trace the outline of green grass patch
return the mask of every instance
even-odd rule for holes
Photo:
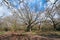
[[[60,31],[44,31],[46,32],[40,31],[42,32],[36,32],[37,35],[43,36],[54,37],[60,37]]]
[[[1,33],[0,31],[0,35],[5,34],[5,31],[2,31]]]

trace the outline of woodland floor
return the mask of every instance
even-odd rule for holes
[[[20,38],[19,40],[60,40],[60,38],[48,37],[47,37],[36,35],[35,36],[33,32],[33,35],[32,32],[28,32],[24,33],[20,32],[7,32],[2,35],[0,35],[0,40],[4,40],[6,39],[3,39],[4,35],[10,37],[7,35],[12,35],[14,36],[10,38],[13,38],[10,40],[17,40],[18,35]],[[6,36],[6,38],[7,38],[7,37]]]

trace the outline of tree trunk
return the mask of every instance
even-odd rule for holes
[[[54,21],[52,19],[53,25],[54,30],[56,30],[56,25]]]
[[[28,24],[27,29],[26,31],[29,32],[31,31],[31,25],[30,27]]]
[[[40,29],[40,24],[39,26],[39,31]]]
[[[57,25],[53,24],[54,30],[56,30],[56,26]]]

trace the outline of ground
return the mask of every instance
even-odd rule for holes
[[[8,37],[11,35],[14,34],[12,35],[16,35],[11,38],[18,36],[17,37],[20,35],[20,38],[21,36],[23,40],[26,40],[24,39],[28,40],[29,37],[30,39],[31,40],[36,40],[34,39],[39,40],[60,40],[60,38],[50,37],[46,36],[46,34],[47,35],[50,33],[48,32],[41,32],[40,34],[37,32],[38,33],[34,32],[23,32],[19,31],[17,32],[13,32],[7,31],[9,32],[5,32],[5,34],[3,31],[0,36],[1,39],[2,37],[1,38],[2,34],[3,32],[4,33],[3,36],[4,34],[6,37],[7,39],[7,36],[6,35],[10,35]],[[60,34],[59,33],[59,32],[55,32],[56,33]],[[45,35],[45,36],[41,36],[43,34],[44,35]],[[54,33],[54,32],[50,32],[52,33]],[[40,35],[37,35],[38,34]],[[42,33],[42,34],[41,34],[41,33]]]

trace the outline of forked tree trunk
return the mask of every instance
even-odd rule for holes
[[[29,32],[33,29],[30,28],[32,27],[28,25],[27,28],[27,30],[25,31]]]

